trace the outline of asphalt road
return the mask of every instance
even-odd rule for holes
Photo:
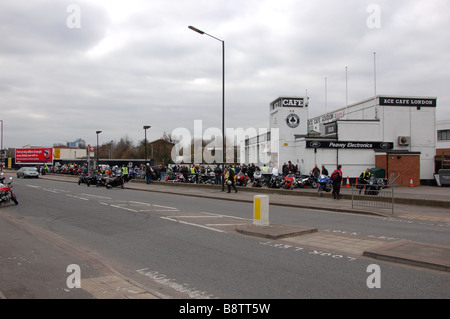
[[[15,180],[14,188],[20,204],[0,207],[0,292],[7,298],[115,298],[118,291],[128,297],[250,299],[348,298],[448,298],[450,294],[450,273],[377,260],[362,256],[358,247],[351,243],[385,243],[403,239],[450,246],[449,225],[409,222],[386,218],[282,207],[271,207],[270,215],[273,222],[318,228],[321,237],[314,242],[308,242],[299,237],[275,241],[241,234],[235,231],[237,225],[251,223],[253,205],[239,202],[216,200],[121,189],[107,189],[47,180]],[[79,265],[81,273],[81,288],[68,288],[68,265]],[[328,249],[327,243],[317,245],[319,239],[332,241],[336,234],[349,239],[349,249]],[[372,276],[372,264],[379,265],[379,288],[369,288],[367,282]]]

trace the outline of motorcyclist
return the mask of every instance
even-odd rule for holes
[[[312,169],[311,173],[316,179],[318,178],[320,174],[320,170],[317,165],[317,163],[313,169]]]
[[[366,170],[362,172],[359,178],[359,181],[361,185],[359,190],[359,194],[361,194],[362,190],[368,183],[372,175],[368,167]]]
[[[236,194],[238,191],[235,185],[235,171],[231,165],[229,165],[226,173],[225,180],[227,184],[228,190],[229,191],[226,193],[230,193],[232,187],[235,191]]]

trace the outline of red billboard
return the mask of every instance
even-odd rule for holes
[[[25,149],[16,149],[16,153],[15,164],[49,164],[53,163],[53,148],[27,148]]]

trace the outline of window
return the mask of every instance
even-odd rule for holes
[[[438,130],[438,134],[437,139],[441,141],[442,140],[450,140],[450,130]]]

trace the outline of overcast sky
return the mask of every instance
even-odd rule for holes
[[[187,28],[191,25],[225,41],[226,76],[226,128],[268,127],[269,121],[269,104],[280,96],[310,96],[309,117],[346,106],[346,85],[349,104],[373,97],[375,73],[377,94],[386,95],[437,97],[437,119],[450,119],[450,0],[389,1],[339,0],[226,0],[81,0],[0,0],[0,117],[4,125],[4,147],[21,147],[27,144],[45,146],[82,139],[95,146],[97,129],[103,131],[99,136],[100,145],[127,136],[136,144],[144,138],[143,125],[152,125],[147,132],[148,140],[154,140],[182,126],[193,132],[194,120],[203,120],[203,129],[222,126],[222,43]]]

